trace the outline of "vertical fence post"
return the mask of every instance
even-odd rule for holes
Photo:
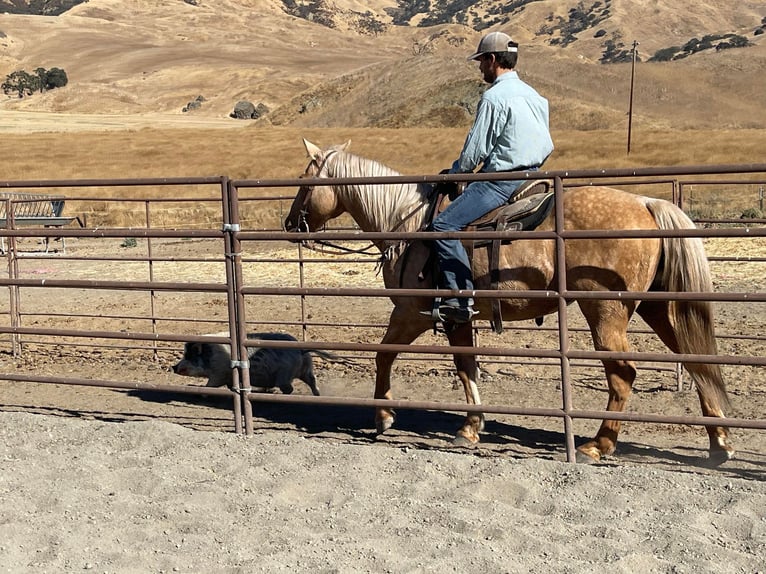
[[[249,391],[249,365],[245,361],[247,357],[246,348],[243,356],[243,343],[244,339],[240,334],[240,330],[239,310],[241,295],[238,291],[239,282],[237,276],[241,271],[241,260],[238,246],[235,237],[237,216],[232,215],[236,209],[236,200],[231,198],[236,195],[235,189],[227,177],[222,177],[221,184],[221,200],[223,243],[227,290],[228,327],[229,332],[232,381],[232,391],[236,394],[233,398],[233,406],[235,422],[235,431],[238,435],[243,433],[243,407],[247,407],[248,402],[244,387]],[[250,433],[252,425],[250,421]]]
[[[239,238],[240,224],[238,189],[226,178],[227,209],[226,214],[227,227],[230,232],[226,234],[228,254],[227,258],[232,272],[229,281],[229,293],[233,298],[230,307],[230,333],[232,337],[232,360],[238,360],[240,381],[238,401],[240,405],[240,412],[244,422],[244,433],[248,436],[253,434],[252,404],[249,397],[251,392],[249,370],[248,349],[245,345],[246,337],[246,323],[245,300],[242,290],[244,286],[244,281],[242,267],[242,246]],[[233,349],[236,343],[236,355]]]
[[[20,300],[20,293],[18,285],[11,285],[9,288],[9,303],[10,323],[13,328],[19,327],[21,323]],[[18,279],[19,274],[17,254],[16,236],[10,235],[7,244],[8,270],[10,279]],[[14,204],[9,196],[5,201],[6,229],[15,229],[14,216]],[[11,335],[12,353],[14,357],[19,357],[22,351],[20,335],[15,332]]]
[[[564,413],[564,422],[567,462],[576,462],[576,452],[574,442],[573,420],[570,414],[573,408],[572,403],[572,397],[570,363],[568,355],[569,345],[567,303],[563,295],[567,289],[565,249],[565,242],[561,234],[564,230],[563,187],[563,179],[557,175],[554,180],[555,202],[556,260],[556,271],[558,278],[558,294],[559,348],[561,356],[562,406]]]
[[[683,367],[681,363],[676,363],[675,365],[676,373],[677,391],[683,391]]]
[[[300,318],[302,333],[302,339],[304,342],[307,338],[307,334],[308,328],[306,314],[306,295],[300,295]],[[299,273],[299,288],[305,288],[305,267],[303,243],[301,241],[298,245]]]
[[[631,148],[632,119],[633,115],[633,104],[634,86],[635,68],[638,42],[634,40],[632,48],[632,58],[631,71],[630,86],[629,105],[628,118],[627,141],[627,154],[629,155]]]
[[[150,299],[151,333],[157,335],[156,302],[156,291],[152,289],[149,292]],[[153,262],[152,239],[150,236],[146,236],[147,245],[148,273],[150,282],[154,283],[154,269]],[[145,200],[145,216],[146,228],[151,230],[150,200]],[[152,343],[153,356],[155,361],[158,360],[158,355],[157,342],[155,339]]]

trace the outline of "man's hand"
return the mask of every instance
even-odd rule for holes
[[[437,182],[434,187],[435,192],[449,197],[451,201],[455,199],[459,194],[458,189],[458,184],[455,182]],[[439,174],[441,175],[450,174],[450,168],[447,168],[440,171]]]

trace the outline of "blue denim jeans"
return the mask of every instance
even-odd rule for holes
[[[469,184],[458,198],[454,201],[434,220],[431,230],[441,232],[459,231],[475,220],[507,202],[524,180],[512,181],[476,181]],[[471,265],[465,249],[459,239],[440,239],[433,242],[440,270],[439,287],[446,289],[473,290],[473,285]],[[445,303],[452,304],[473,305],[473,298],[460,298],[460,300],[451,297],[446,299]]]

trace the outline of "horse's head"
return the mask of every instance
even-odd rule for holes
[[[331,186],[315,185],[302,185],[299,189],[284,224],[284,230],[295,232],[313,232],[320,228],[328,221],[341,215],[345,210],[338,200],[336,193]],[[349,145],[350,141],[342,145],[333,146],[324,150],[304,139],[304,143],[310,160],[306,168],[300,178],[318,179],[325,177],[333,177],[328,173],[329,161],[333,155],[346,149]]]

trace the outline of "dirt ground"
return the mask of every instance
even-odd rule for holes
[[[462,413],[399,410],[394,429],[376,438],[371,408],[254,403],[254,437],[235,436],[230,398],[140,389],[36,383],[7,377],[58,377],[134,385],[200,385],[205,381],[175,376],[170,368],[180,358],[182,343],[43,335],[22,335],[22,356],[14,356],[7,334],[0,348],[0,446],[0,571],[192,572],[209,571],[415,572],[480,570],[490,572],[695,572],[763,572],[766,537],[766,432],[733,428],[736,458],[715,470],[705,467],[707,437],[699,426],[625,423],[616,454],[592,468],[566,464],[561,420],[490,414],[480,447],[456,451],[449,442],[462,420]],[[227,314],[222,294],[163,291],[62,289],[43,286],[20,289],[23,327],[138,333],[199,334],[220,331]],[[172,282],[225,282],[220,245],[210,240],[164,240],[153,243],[154,264],[136,261],[147,250],[142,240],[133,248],[123,239],[69,239],[45,257],[34,239],[23,240],[18,276],[29,279],[103,279]],[[561,404],[558,365],[484,356],[480,387],[484,404],[558,408]],[[386,299],[308,298],[303,312],[312,323],[307,339],[328,342],[378,342],[391,305]],[[446,356],[407,354],[396,365],[392,391],[397,399],[463,402],[462,393]],[[766,309],[763,303],[716,303],[720,353],[739,356],[765,357]],[[661,370],[641,368],[629,409],[643,413],[700,414],[699,404],[686,376],[680,392],[672,364]],[[323,396],[371,398],[375,366],[370,353],[341,352],[350,362],[314,361]],[[295,286],[298,264],[272,262],[295,249],[280,245],[249,245],[244,255],[246,285],[266,287]],[[733,405],[730,416],[747,419],[763,417],[766,395],[762,367],[726,365],[724,369]],[[300,320],[299,297],[248,296],[246,312],[250,330],[284,330],[301,337],[301,329],[276,323]],[[307,286],[380,286],[373,264],[339,261],[304,267]],[[503,336],[480,330],[479,343],[512,348],[557,348],[554,315],[542,324],[507,325]],[[753,263],[712,263],[717,292],[764,291],[764,274]],[[575,408],[603,409],[607,388],[599,366],[573,364]],[[630,338],[640,352],[663,349],[638,321]],[[599,422],[579,419],[574,425],[578,444],[594,434]],[[725,254],[732,244],[708,239],[709,254]],[[590,349],[589,334],[577,330],[572,347]],[[426,334],[417,343],[443,344],[443,334]],[[572,326],[583,327],[573,306]],[[310,394],[299,381],[295,393]]]

